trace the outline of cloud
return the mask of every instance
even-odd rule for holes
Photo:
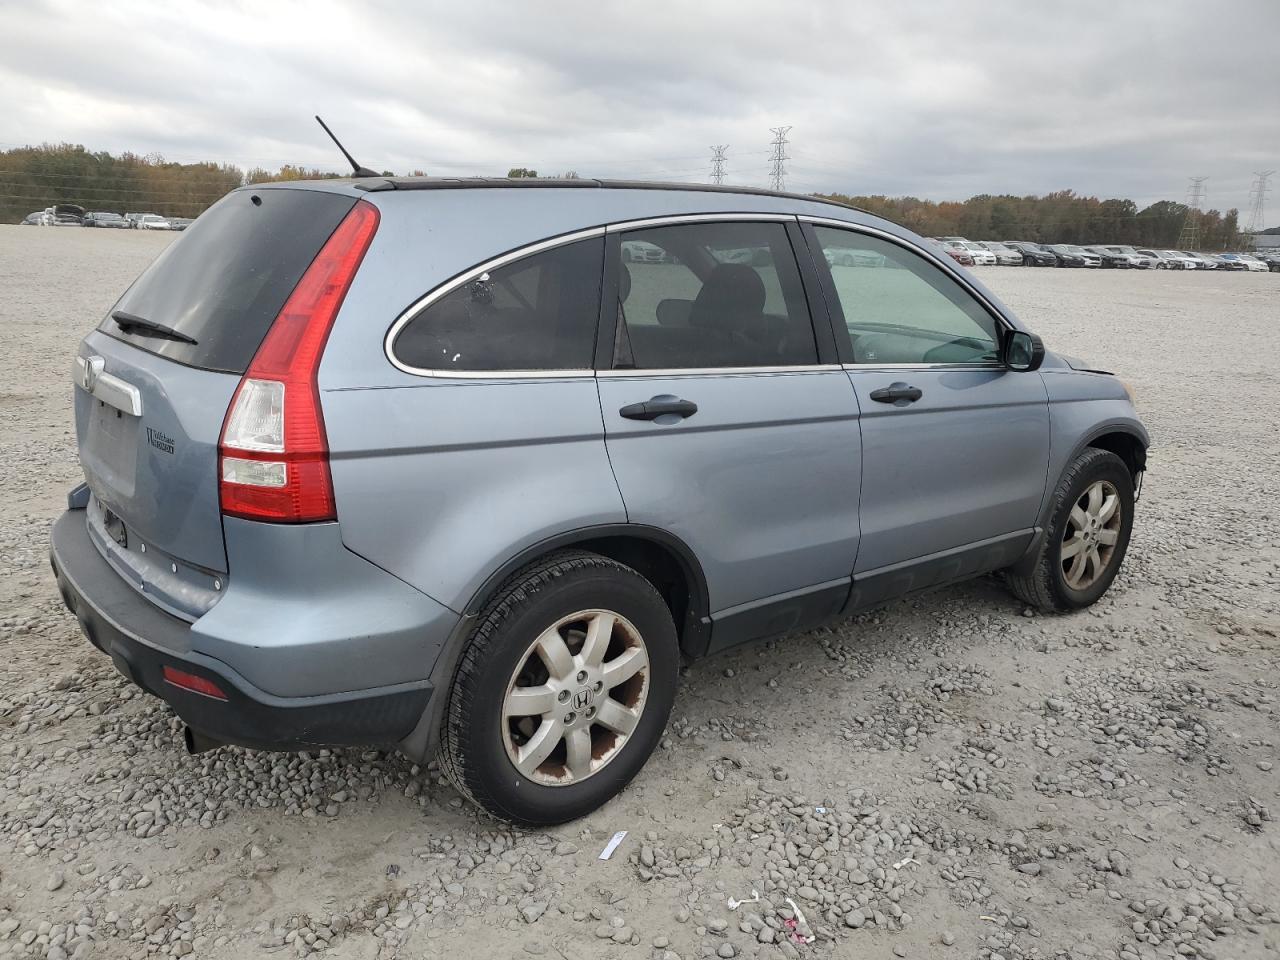
[[[453,175],[504,173],[511,165],[602,177],[705,180],[711,144],[728,143],[730,181],[763,185],[768,175],[769,126],[792,125],[788,188],[957,199],[979,192],[1039,193],[1057,189],[1138,199],[1181,198],[1188,175],[1207,175],[1211,207],[1245,207],[1253,169],[1280,165],[1280,112],[1272,107],[1280,5],[1272,0],[1234,0],[1229,13],[1207,14],[1203,0],[1127,4],[1082,0],[1058,7],[999,1],[894,4],[823,0],[794,4],[715,0],[697,3],[420,3],[403,1],[247,4],[174,0],[162,5],[130,0],[88,6],[68,0],[0,4],[0,145],[70,141],[101,149],[274,167],[287,162],[338,169],[338,158],[310,117],[320,112],[367,166]]]

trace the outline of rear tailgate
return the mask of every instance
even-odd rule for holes
[[[75,396],[77,437],[81,465],[90,489],[103,507],[122,522],[126,530],[110,532],[116,542],[128,547],[131,533],[138,553],[142,544],[211,571],[226,571],[217,479],[217,445],[224,415],[240,379],[238,375],[191,369],[138,349],[95,331],[84,340],[77,363]],[[136,396],[135,413],[114,402],[113,390]],[[90,393],[87,389],[83,362],[97,362],[100,367]]]
[[[80,347],[75,374],[77,437],[83,470],[95,501],[89,515],[90,528],[117,569],[174,612],[196,617],[208,603],[200,599],[201,575],[227,571],[218,489],[218,441],[226,412],[240,380],[280,309],[319,250],[356,201],[353,196],[302,189],[247,189],[233,192],[197,219],[139,278]]]

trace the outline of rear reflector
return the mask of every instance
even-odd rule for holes
[[[375,206],[362,199],[356,203],[313,260],[277,316],[240,383],[227,413],[220,441],[220,494],[223,514],[254,520],[295,523],[336,519],[327,443],[317,382],[318,365],[335,318],[377,228],[380,217]]]
[[[228,697],[216,684],[211,681],[195,675],[170,666],[163,666],[162,671],[163,679],[168,683],[185,690],[218,700],[227,701]]]

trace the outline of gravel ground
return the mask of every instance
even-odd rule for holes
[[[420,956],[594,958],[798,957],[1274,957],[1280,944],[1280,756],[1280,520],[1279,276],[986,269],[982,275],[1054,347],[1123,373],[1156,440],[1127,565],[1109,595],[1092,610],[1068,617],[1033,617],[990,580],[905,600],[845,623],[698,663],[686,671],[667,738],[637,781],[602,812],[557,830],[529,834],[486,820],[462,803],[436,772],[372,750],[273,756],[230,748],[188,758],[167,707],[132,690],[86,642],[58,600],[46,563],[46,529],[78,475],[70,410],[70,361],[77,341],[170,236],[0,227],[0,465],[0,956],[75,957]],[[611,861],[596,856],[616,830],[629,832]]]

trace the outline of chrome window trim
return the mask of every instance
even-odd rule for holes
[[[613,223],[609,224],[606,229],[610,234],[663,226],[691,223],[717,222],[793,222],[797,219],[795,214],[759,213],[708,213],[706,214],[674,214]]]
[[[842,364],[842,369],[849,373],[862,372],[873,372],[879,370],[974,370],[1007,371],[1008,367],[997,361],[981,362],[935,363],[892,363]]]
[[[777,375],[782,374],[836,372],[843,368],[838,364],[811,364],[807,365],[744,367],[680,368],[644,369],[614,369],[597,371],[596,376],[600,378],[671,378],[687,376],[748,375]]]
[[[414,367],[399,360],[394,351],[394,341],[403,328],[433,303],[484,273],[532,255],[577,241],[604,236],[606,231],[604,225],[544,239],[512,250],[474,266],[439,285],[408,306],[393,323],[384,338],[384,353],[393,366],[405,373],[417,376],[448,379],[486,379],[575,378],[594,376],[591,367],[548,370],[453,371],[447,369]]]
[[[924,256],[928,251],[906,239],[880,229],[851,221],[802,214],[797,216],[800,222],[823,226],[828,226],[868,234],[888,241],[919,256]],[[941,264],[946,274],[958,283],[977,300],[996,322],[998,327],[1005,332],[1018,330],[990,300],[949,264],[938,260],[934,265]],[[923,257],[928,262],[935,262],[928,257]],[[955,365],[944,364],[939,366],[955,367]]]
[[[393,323],[384,338],[384,354],[395,368],[410,375],[435,379],[468,380],[582,379],[598,376],[662,376],[799,372],[840,369],[839,365],[799,365],[790,367],[682,368],[661,371],[639,370],[595,370],[591,368],[574,368],[547,370],[516,370],[470,371],[415,367],[402,361],[395,355],[394,341],[405,326],[436,301],[482,274],[535,254],[581,240],[653,227],[706,222],[796,222],[795,214],[738,212],[733,213],[674,214],[619,222],[572,232],[525,245],[471,267],[431,290],[405,308]]]

